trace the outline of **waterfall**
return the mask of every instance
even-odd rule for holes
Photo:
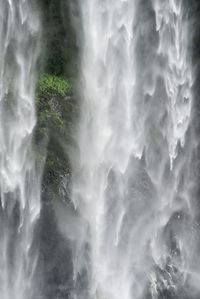
[[[39,175],[36,170],[36,162],[32,148],[32,135],[36,120],[34,102],[36,78],[36,69],[40,47],[40,23],[39,16],[36,5],[36,1],[24,0],[0,0],[1,9],[0,14],[0,190],[1,194],[0,207],[0,298],[4,299],[24,299],[33,298],[36,294],[34,288],[34,273],[37,262],[37,253],[33,247],[33,236],[40,210],[40,184]]]
[[[79,0],[78,4],[79,18],[77,25],[81,48],[80,71],[80,98],[81,102],[80,121],[76,138],[79,150],[79,158],[73,163],[72,198],[75,210],[76,224],[72,228],[77,233],[69,232],[73,250],[74,282],[73,298],[109,299],[172,298],[192,298],[199,293],[199,266],[194,262],[198,255],[198,241],[196,205],[195,151],[197,144],[192,124],[192,111],[193,97],[192,93],[193,75],[189,47],[189,25],[184,0],[155,0],[149,1],[115,0]]]

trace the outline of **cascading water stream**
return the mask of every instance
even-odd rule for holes
[[[195,227],[195,179],[193,173],[193,162],[196,144],[192,129],[192,92],[193,76],[188,50],[188,23],[184,8],[184,1],[166,0],[139,1],[123,0],[87,0],[78,2],[81,22],[81,61],[80,87],[82,104],[79,131],[77,139],[80,152],[79,163],[75,162],[72,190],[72,199],[79,228],[75,228],[76,234],[70,233],[73,249],[74,274],[75,286],[72,298],[112,299],[167,298],[191,298],[198,293],[199,270],[194,261],[197,251],[197,231]],[[140,20],[140,13],[146,10],[150,10],[146,17],[152,20]],[[154,39],[146,39],[150,29],[154,31]]]
[[[188,63],[188,47],[188,25],[184,19],[183,2],[181,1],[153,1],[156,18],[156,29],[159,33],[159,41],[158,54],[165,60],[164,73],[164,82],[167,95],[168,103],[167,105],[168,119],[166,131],[166,137],[168,142],[171,164],[176,157],[177,153],[177,146],[179,142],[184,146],[185,139],[185,135],[189,125],[192,105],[192,100],[191,89],[193,82],[191,67]]]
[[[36,78],[36,69],[40,47],[40,22],[35,1],[21,0],[1,0],[0,5],[1,9],[0,14],[0,189],[1,193],[0,216],[0,295],[1,299],[24,299],[33,298],[36,294],[34,288],[34,273],[37,261],[37,254],[33,247],[33,235],[34,231],[40,211],[40,184],[39,175],[36,171],[35,162],[35,158],[31,148],[32,136],[33,131],[36,121],[34,102]]]

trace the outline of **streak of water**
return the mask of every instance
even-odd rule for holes
[[[166,137],[168,141],[170,158],[172,164],[177,155],[177,146],[179,142],[184,146],[185,138],[185,134],[188,128],[190,122],[191,116],[192,100],[191,89],[193,82],[190,64],[188,64],[188,53],[187,49],[188,45],[187,43],[188,37],[188,27],[186,22],[184,19],[184,15],[182,1],[177,1],[173,0],[171,1],[153,1],[156,18],[156,29],[159,33],[159,44],[158,53],[165,60],[164,75],[164,82],[166,90],[168,102],[167,107],[168,115],[168,119],[166,131]]]
[[[0,295],[1,299],[12,299],[10,298],[23,299],[31,298],[34,294],[34,273],[37,261],[37,255],[33,249],[33,234],[40,211],[40,186],[39,177],[36,173],[34,154],[31,149],[32,134],[36,121],[34,102],[36,75],[36,67],[39,53],[40,35],[40,25],[38,12],[34,1],[22,0],[18,1],[12,0],[0,0],[0,11],[0,194],[1,198],[0,205]]]

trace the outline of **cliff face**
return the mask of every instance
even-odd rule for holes
[[[44,62],[44,68],[45,72],[60,76],[64,75],[69,78],[75,77],[77,73],[77,55],[78,51],[76,43],[76,39],[73,27],[71,24],[70,9],[70,1],[54,0],[40,0],[42,5],[43,27],[43,33],[44,39],[43,39],[45,51],[43,56]]]
[[[72,92],[71,86],[69,82],[56,76],[45,75],[40,80],[37,93],[37,102],[38,121],[34,137],[38,167],[44,164],[42,187],[42,211],[41,213],[39,238],[40,242],[40,250],[39,261],[42,280],[41,287],[41,293],[46,295],[47,299],[62,298],[67,298],[68,291],[72,286],[72,269],[69,244],[61,235],[57,227],[57,222],[55,216],[55,206],[56,202],[61,202],[66,206],[70,201],[70,193],[71,167],[68,155],[69,148],[73,146],[73,133],[78,114],[78,104]]]
[[[68,298],[69,290],[72,290],[72,275],[73,269],[71,255],[71,250],[67,241],[58,230],[55,215],[55,202],[63,202],[64,206],[70,202],[70,191],[71,169],[68,153],[73,144],[73,134],[77,122],[78,112],[78,102],[74,93],[74,83],[77,73],[77,53],[76,38],[72,27],[70,24],[70,19],[68,3],[65,2],[65,11],[60,7],[64,4],[59,0],[39,0],[42,8],[43,24],[43,48],[40,68],[41,69],[36,96],[36,105],[38,122],[36,127],[33,141],[37,158],[38,167],[43,168],[42,192],[42,210],[40,218],[38,238],[40,244],[38,284],[41,290],[42,298],[54,299],[55,298]]]
[[[72,143],[72,137],[78,113],[78,106],[74,91],[75,80],[77,75],[77,61],[78,49],[76,43],[76,37],[70,19],[69,5],[71,1],[53,0],[38,0],[42,9],[43,29],[43,38],[42,42],[43,50],[40,64],[41,69],[36,96],[37,115],[38,119],[34,140],[38,160],[38,164],[44,163],[43,184],[43,192],[46,193],[49,189],[54,190],[54,197],[57,197],[60,189],[64,188],[64,181],[68,180],[70,169],[69,160],[67,157],[66,145]]]

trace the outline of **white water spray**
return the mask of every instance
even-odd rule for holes
[[[166,131],[166,136],[169,146],[169,153],[172,164],[174,159],[177,157],[177,146],[179,141],[183,147],[184,146],[185,140],[185,135],[188,129],[191,117],[192,100],[191,89],[193,82],[190,63],[189,65],[188,62],[188,25],[185,19],[184,21],[183,1],[177,1],[173,0],[169,1],[153,1],[156,17],[156,29],[159,33],[159,41],[158,54],[165,60],[164,73],[164,81],[168,102],[167,110],[168,114],[168,119]]]
[[[79,161],[75,163],[72,190],[72,199],[75,209],[74,213],[76,217],[71,230],[67,229],[66,233],[71,241],[73,248],[74,276],[75,286],[72,294],[73,298],[109,299],[176,298],[194,298],[199,292],[199,267],[193,262],[197,256],[197,243],[198,235],[195,222],[195,180],[193,170],[193,161],[196,144],[192,129],[192,94],[191,90],[193,81],[192,70],[188,50],[188,24],[183,1],[167,0],[160,1],[102,0],[79,1],[79,8],[81,23],[81,66],[80,85],[82,105],[79,132],[77,138],[80,154]],[[147,38],[149,31],[153,30],[154,39]],[[146,14],[145,24],[140,14],[147,10]]]
[[[1,0],[0,5],[1,9],[0,14],[0,188],[1,194],[0,221],[0,295],[2,299],[26,299],[34,297],[34,273],[37,261],[37,254],[33,248],[33,234],[40,211],[40,187],[39,176],[36,172],[35,165],[35,158],[31,149],[32,135],[36,120],[34,102],[36,78],[36,67],[38,59],[40,42],[40,23],[35,1],[22,0],[18,1],[12,0]]]

